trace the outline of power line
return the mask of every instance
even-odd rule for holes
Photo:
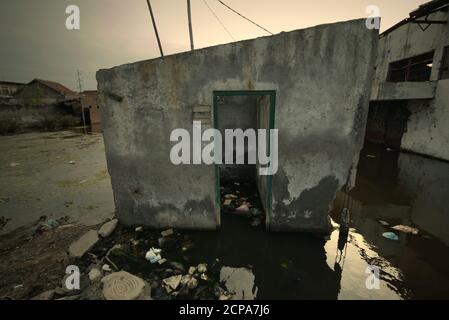
[[[226,27],[224,24],[212,9],[208,4],[206,0],[203,0],[204,4],[207,6],[210,11],[221,25],[223,28],[232,39],[235,40],[235,39],[230,32]]]
[[[233,12],[250,22],[268,33],[272,35],[274,35],[274,34],[265,28],[261,26],[255,22],[244,16],[235,10],[233,9],[222,1],[220,0],[216,0],[224,6],[226,7]]]

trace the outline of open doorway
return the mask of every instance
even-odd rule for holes
[[[369,142],[383,145],[390,148],[399,150],[401,147],[401,141],[404,133],[407,129],[407,123],[410,113],[407,107],[407,101],[403,100],[399,100],[397,101],[385,101],[371,102],[370,104],[367,122],[365,142]]]
[[[222,164],[215,164],[216,210],[218,225],[221,226],[222,215],[238,215],[248,219],[253,227],[265,227],[269,230],[272,202],[272,175],[260,175],[259,170],[261,166],[256,156],[256,162],[249,164],[249,155],[251,151],[257,153],[259,146],[256,138],[256,145],[250,145],[246,136],[243,150],[237,150],[234,139],[232,152],[232,164],[227,163],[225,145],[226,136],[225,129],[233,130],[240,129],[244,132],[249,129],[253,129],[257,133],[259,129],[267,129],[266,140],[267,145],[266,149],[267,155],[271,155],[271,149],[269,135],[269,130],[274,129],[275,101],[275,91],[214,91],[214,104],[213,108],[214,120],[214,128],[218,129],[223,137],[222,150]],[[243,156],[244,164],[237,164],[236,160],[239,154]]]

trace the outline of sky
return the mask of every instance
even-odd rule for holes
[[[77,71],[80,70],[83,90],[96,90],[95,74],[97,70],[127,63],[159,57],[159,51],[146,0],[0,0],[0,80],[26,83],[36,78],[60,82],[73,90],[78,91]],[[429,0],[222,0],[228,5],[275,34],[284,31],[289,31],[327,23],[367,17],[366,7],[374,4],[379,8],[382,21],[381,32],[408,16],[408,13]],[[228,10],[216,0],[191,0],[194,42],[196,48],[200,48],[268,35],[267,33]],[[182,52],[190,50],[186,0],[151,0],[153,10],[165,55]],[[77,5],[80,10],[80,30],[67,30],[65,22],[68,16],[65,11],[68,5]],[[226,32],[208,8],[205,3],[206,1],[230,32],[232,37]]]

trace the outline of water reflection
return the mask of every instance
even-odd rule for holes
[[[413,155],[400,153],[368,144],[361,154],[355,188],[351,192],[352,209],[349,232],[337,227],[327,239],[296,233],[267,233],[262,226],[254,228],[243,217],[235,215],[222,215],[222,229],[216,233],[195,233],[195,247],[190,258],[195,263],[200,263],[207,257],[211,260],[218,257],[223,265],[236,268],[245,267],[252,271],[255,277],[254,283],[257,288],[257,299],[374,299],[449,298],[449,251],[447,246],[449,238],[449,220],[447,212],[449,179],[449,164]],[[331,216],[339,223],[345,195],[340,192],[335,200]],[[367,285],[372,274],[369,266],[380,267],[380,277],[377,288]],[[412,226],[419,230],[418,234],[405,233],[391,228],[396,225]],[[399,237],[397,241],[386,239],[381,234],[387,231],[395,232]]]
[[[350,223],[354,229],[351,233],[352,239],[349,248],[354,245],[359,247],[358,252],[348,256],[353,258],[358,255],[368,263],[380,266],[382,281],[401,298],[449,298],[449,277],[447,273],[449,269],[449,215],[448,211],[449,163],[434,160],[411,154],[401,153],[373,145],[367,145],[361,154],[355,189],[350,193],[354,204]],[[419,234],[404,233],[391,228],[396,225],[412,226],[419,230]],[[332,214],[337,218],[342,206],[343,193],[338,195]],[[386,239],[381,234],[387,231],[393,231],[399,236],[398,241]]]
[[[449,221],[446,208],[449,200],[446,196],[449,185],[449,164],[413,155],[400,153],[380,147],[367,145],[360,156],[356,185],[349,195],[339,192],[333,204],[331,215],[337,225],[328,238],[299,233],[277,233],[267,232],[262,224],[253,225],[253,217],[240,213],[222,212],[222,226],[219,232],[183,231],[181,236],[193,243],[187,251],[176,247],[163,249],[163,256],[169,261],[182,261],[186,267],[206,263],[220,267],[219,275],[228,291],[234,291],[237,298],[254,299],[402,299],[449,298],[449,254],[448,245]],[[137,254],[125,269],[134,274],[152,272],[142,254]],[[239,189],[234,192],[248,199],[253,205],[257,205],[257,199],[249,197],[245,192],[253,194],[255,189],[246,190],[240,182]],[[341,220],[343,207],[352,207],[349,217],[349,226],[346,230]],[[397,224],[418,229],[417,234],[395,230]],[[397,234],[398,240],[390,240],[381,235],[388,231]],[[373,266],[379,268],[379,281],[373,277]],[[201,284],[205,289],[212,288],[216,279],[206,284]],[[167,298],[163,291],[158,298]],[[205,298],[218,298],[213,294]],[[348,199],[351,205],[343,205]]]

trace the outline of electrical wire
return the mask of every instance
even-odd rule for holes
[[[206,0],[203,0],[204,4],[207,6],[210,11],[221,25],[223,28],[232,39],[235,40],[235,39],[230,32],[226,27],[224,24],[217,15],[212,9],[209,5]]]
[[[238,15],[243,18],[260,28],[270,34],[272,35],[274,34],[265,28],[261,26],[255,22],[244,16],[226,4],[222,1],[220,0],[216,0],[224,6],[228,8],[230,10]]]

